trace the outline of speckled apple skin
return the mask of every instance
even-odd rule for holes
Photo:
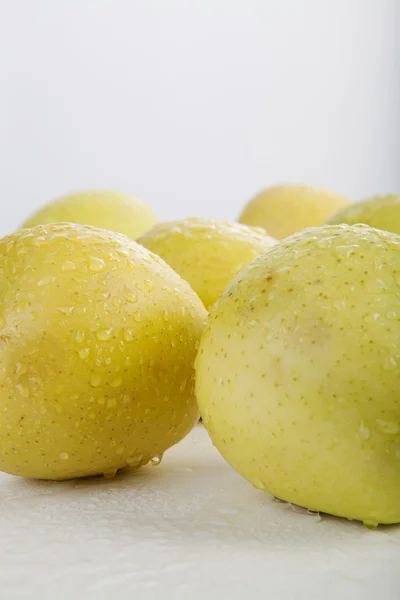
[[[282,499],[311,509],[362,521],[371,525],[400,522],[400,236],[364,226],[342,225],[308,229],[292,236],[249,265],[234,279],[212,311],[202,338],[196,364],[196,390],[200,412],[214,444],[229,463],[254,485]]]
[[[243,225],[233,222],[218,221],[198,218],[190,218],[183,220],[158,224],[148,232],[139,238],[138,242],[161,257],[181,275],[184,279],[188,281],[199,296],[208,310],[215,303],[231,280],[235,276],[254,258],[269,250],[277,242],[262,229]]]
[[[81,224],[86,224],[124,234],[134,240],[154,225],[158,220],[153,210],[141,200],[119,192],[104,190],[88,190],[72,193],[56,199],[42,207],[21,226],[27,228],[42,224],[48,224],[58,222],[69,222]]]
[[[82,225],[55,224],[23,230],[0,240],[0,469],[11,474],[37,478],[60,479],[99,474],[111,475],[124,466],[137,467],[162,453],[185,436],[197,421],[198,417],[194,394],[194,360],[207,313],[197,295],[165,262],[125,236]]]

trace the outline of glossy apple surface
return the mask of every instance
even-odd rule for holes
[[[200,413],[215,445],[228,462],[257,488],[264,489],[279,498],[315,510],[362,521],[371,525],[400,522],[400,236],[361,225],[311,228],[290,237],[250,264],[234,279],[212,310],[202,338],[196,364],[196,390]]]
[[[189,285],[158,257],[124,236],[88,226],[52,224],[19,231],[0,240],[0,466],[0,470],[16,475],[49,479],[62,479],[99,474],[111,474],[126,466],[137,467],[162,453],[185,436],[197,421],[198,416],[194,394],[194,360],[206,316],[204,307]]]
[[[234,223],[196,218],[190,218],[184,220],[159,224],[138,239],[139,243],[160,256],[186,280],[190,283],[208,310],[222,293],[232,278],[253,259],[271,248],[276,242],[263,230]]]

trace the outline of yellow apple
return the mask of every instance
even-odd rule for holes
[[[40,209],[24,223],[22,227],[29,228],[41,224],[46,224],[58,222],[69,222],[89,225],[110,230],[124,234],[131,238],[135,239],[154,225],[158,220],[152,209],[140,200],[118,192],[97,190],[77,192],[54,200]]]
[[[343,223],[350,224],[364,223],[373,227],[389,231],[396,233],[400,233],[400,195],[386,195],[384,196],[376,196],[363,201],[350,204],[348,207],[332,216],[326,223],[337,224]]]
[[[244,226],[237,223],[195,218],[159,224],[138,239],[139,243],[160,256],[181,275],[184,279],[188,281],[199,296],[207,309],[217,300],[231,279],[255,257],[270,249],[276,242],[262,229]]]
[[[196,391],[200,413],[215,445],[228,462],[257,488],[264,489],[279,498],[312,510],[363,521],[368,525],[400,522],[400,379],[400,236],[361,225],[311,228],[290,237],[250,264],[233,280],[212,310],[202,338],[196,364]]]
[[[16,475],[57,480],[99,474],[109,475],[126,466],[137,467],[160,455],[187,434],[198,419],[194,393],[194,359],[206,316],[204,307],[189,285],[159,258],[123,235],[83,225],[53,224],[19,231],[0,240],[0,470]]]
[[[262,227],[267,230],[270,235],[280,240],[307,227],[322,225],[329,216],[348,205],[348,200],[334,193],[307,185],[288,184],[274,186],[263,190],[250,200],[240,216],[239,221],[248,225]]]

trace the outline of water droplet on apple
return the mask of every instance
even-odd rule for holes
[[[117,469],[108,469],[110,470],[105,470],[103,473],[103,477],[106,479],[113,479],[117,473]]]
[[[367,277],[364,281],[363,287],[364,286],[365,293],[378,294],[383,292],[386,290],[386,286],[382,279],[377,278],[373,278]]]
[[[71,306],[67,307],[58,307],[58,311],[65,315],[71,315],[73,312],[75,307],[74,306]]]
[[[55,409],[58,414],[62,414],[63,412],[63,408],[61,404],[57,400],[53,400],[51,403],[51,404]]]
[[[400,432],[400,425],[398,422],[394,421],[389,421],[378,419],[377,418],[376,422],[379,428],[383,433],[391,435],[394,435]]]
[[[265,486],[263,482],[259,478],[255,478],[254,480],[253,478],[253,487],[260,490],[264,490],[265,488]]]
[[[368,427],[366,426],[364,422],[361,422],[359,429],[359,436],[364,440],[368,440],[370,437],[370,431]]]
[[[84,341],[85,337],[85,333],[82,331],[78,331],[75,336],[75,341],[78,343],[82,343]]]
[[[396,311],[392,310],[386,313],[386,317],[390,320],[396,320],[398,317],[398,315]]]
[[[90,257],[89,260],[89,269],[93,272],[100,272],[104,270],[106,266],[106,265],[105,261],[97,257]]]
[[[150,460],[150,464],[154,466],[158,466],[161,464],[163,456],[163,454],[160,454],[155,456]]]
[[[102,377],[98,374],[96,374],[92,376],[90,380],[90,384],[92,387],[96,387],[100,386],[102,382]]]
[[[75,270],[76,266],[74,265],[76,264],[71,261],[67,260],[64,260],[61,266],[61,270],[64,271],[70,271]]]
[[[367,528],[373,530],[377,529],[378,525],[378,523],[376,520],[370,519],[366,519],[368,520],[364,520],[363,523]]]
[[[134,293],[130,291],[128,291],[124,296],[125,300],[130,303],[137,303],[138,301],[138,296]]]
[[[46,238],[42,236],[38,236],[40,237],[34,237],[36,238],[32,239],[32,245],[37,246],[35,247],[40,247],[46,244],[47,242]]]
[[[151,291],[155,288],[154,287],[151,281],[146,279],[145,278],[144,283],[145,285],[149,291]]]
[[[102,329],[96,332],[96,336],[99,341],[105,341],[109,340],[112,336],[113,333],[113,329],[111,328],[107,329]]]
[[[397,368],[398,364],[396,357],[388,356],[384,358],[383,367],[386,370],[392,370]]]
[[[128,342],[132,341],[134,338],[133,331],[130,329],[125,329],[123,335],[125,340]]]
[[[16,363],[15,374],[17,379],[27,372],[27,369],[25,365],[20,362],[18,362]]]
[[[40,279],[38,280],[37,285],[39,287],[48,285],[55,282],[56,278],[55,276],[47,275],[49,276],[44,276]]]
[[[20,384],[17,384],[15,387],[21,396],[26,398],[29,397],[30,393],[28,388],[27,387]]]
[[[143,456],[141,455],[133,455],[127,458],[127,462],[128,466],[133,467],[135,467],[140,464],[140,463],[143,458]]]
[[[340,258],[347,258],[352,255],[353,252],[354,254],[354,246],[352,245],[336,245],[334,249],[336,255]]]
[[[110,382],[110,386],[114,388],[120,387],[122,384],[122,379],[121,377],[117,377]]]

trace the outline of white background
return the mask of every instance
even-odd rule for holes
[[[197,214],[234,219],[249,196],[265,185],[283,181],[299,181],[327,186],[355,200],[376,192],[400,191],[400,108],[398,20],[399,0],[190,0],[0,0],[0,195],[1,205],[0,234],[12,229],[38,205],[75,188],[108,187],[130,192],[150,202],[164,219]]]

